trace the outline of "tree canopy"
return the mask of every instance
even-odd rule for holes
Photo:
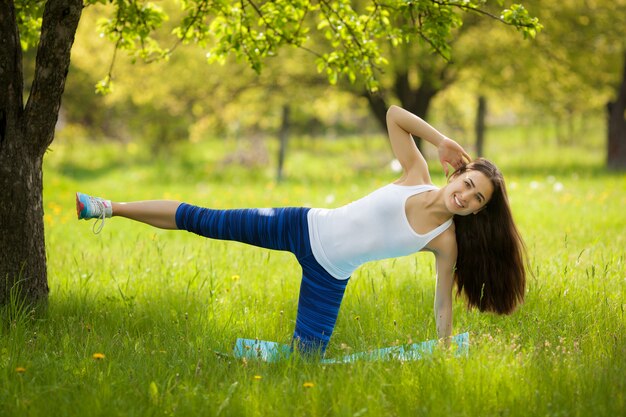
[[[100,22],[102,32],[120,49],[127,51],[137,58],[152,60],[167,58],[180,43],[195,42],[206,47],[208,61],[222,61],[230,54],[245,60],[255,71],[260,72],[265,58],[276,55],[281,47],[288,45],[305,49],[315,56],[318,71],[325,73],[332,85],[341,77],[354,81],[360,78],[372,91],[378,87],[377,72],[387,64],[383,47],[387,45],[398,46],[420,39],[444,57],[449,57],[451,32],[462,25],[464,16],[469,12],[483,15],[519,29],[525,37],[534,37],[542,25],[520,4],[512,4],[505,8],[503,0],[496,1],[496,6],[488,4],[487,0],[382,0],[361,1],[335,0],[279,0],[269,1],[183,0],[179,2],[182,14],[176,23],[167,25],[175,40],[167,39],[158,29],[164,27],[170,16],[161,5],[143,0],[86,0],[85,4],[109,4],[113,10],[109,17]],[[44,1],[17,0],[16,5],[22,45],[25,49],[37,43]],[[100,91],[108,91],[110,75],[100,83]]]

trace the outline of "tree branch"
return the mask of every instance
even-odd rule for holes
[[[256,4],[251,0],[246,0],[253,8],[257,14],[261,19],[264,23],[267,28],[273,31],[284,41],[289,45],[295,46],[305,51],[310,53],[319,58],[323,56],[321,54],[309,48],[302,45],[295,41],[291,38],[286,37],[282,32],[277,29],[269,22],[267,20],[262,12]],[[298,31],[300,31],[305,18],[308,12],[308,8],[304,14],[299,24]]]
[[[462,4],[451,2],[439,0],[430,0],[431,2],[440,6],[449,7],[454,7],[462,10],[465,12],[473,12],[490,18],[498,21],[504,24],[511,26],[526,27],[530,28],[534,26],[531,24],[524,24],[522,23],[516,24],[508,22],[501,17],[493,14],[487,11],[475,6],[471,6],[466,4]]]
[[[200,3],[193,14],[188,24],[182,33],[182,35],[175,43],[172,47],[167,50],[167,54],[169,57],[186,38],[189,32],[194,25],[207,13],[205,7],[209,4],[208,0],[204,0],[200,2]]]
[[[70,62],[70,54],[83,6],[82,0],[47,0],[43,16],[41,34],[36,60],[35,76],[25,110],[27,134],[35,148],[42,154],[52,141]]]
[[[347,29],[351,36],[354,42],[355,42],[359,49],[362,49],[362,46],[357,37],[351,24],[350,24],[344,20],[340,13],[338,13],[335,9],[331,7],[326,0],[319,0],[320,5],[322,5],[329,11],[337,17]],[[329,25],[330,23],[332,27],[332,25],[329,20]]]

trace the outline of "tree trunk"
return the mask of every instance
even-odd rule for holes
[[[389,105],[387,101],[381,94],[365,91],[364,96],[367,98],[370,109],[373,115],[379,124],[382,130],[385,132],[387,131],[386,120],[386,113]]]
[[[42,192],[42,158],[32,154],[31,150],[18,145],[26,140],[25,136],[17,132],[7,132],[6,140],[12,144],[3,147],[0,153],[0,187],[2,191],[0,199],[0,272],[2,279],[0,283],[0,304],[5,304],[13,287],[31,302],[44,298],[48,292],[44,235]]]
[[[18,290],[19,295],[31,303],[46,298],[48,292],[43,217],[43,190],[42,167],[43,155],[54,138],[54,131],[69,65],[70,53],[82,8],[82,0],[48,0],[44,9],[41,34],[37,55],[35,75],[27,104],[23,105],[22,94],[23,82],[21,49],[13,2],[0,2],[0,138],[0,304],[6,304],[12,289]]]
[[[475,125],[476,141],[476,152],[478,157],[482,157],[484,154],[484,149],[485,123],[487,109],[486,106],[486,98],[481,95],[478,98],[478,105],[477,109]]]
[[[288,104],[284,104],[282,111],[282,120],[280,129],[279,134],[279,140],[280,142],[278,159],[277,182],[281,182],[283,179],[283,169],[289,135],[290,119],[290,107]]]
[[[407,72],[396,73],[395,86],[396,95],[400,101],[400,106],[423,119],[427,121],[427,115],[430,104],[435,95],[440,91],[429,83],[425,81],[415,90],[411,89],[408,80],[408,73]],[[370,109],[374,115],[384,131],[386,131],[386,114],[389,104],[382,95],[376,94],[366,93]],[[417,146],[421,151],[421,138],[413,137]]]
[[[608,105],[609,116],[608,125],[608,141],[607,164],[610,169],[626,169],[626,51],[624,54],[624,67],[621,84],[619,88],[616,100]]]

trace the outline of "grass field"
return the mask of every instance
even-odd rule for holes
[[[271,167],[248,169],[220,162],[238,145],[214,141],[172,148],[168,157],[152,158],[138,144],[91,144],[77,140],[57,140],[46,157],[44,198],[50,293],[48,311],[36,314],[15,304],[2,311],[13,320],[0,329],[0,416],[565,416],[621,416],[626,414],[626,174],[604,172],[602,139],[588,140],[584,145],[558,148],[540,135],[493,130],[488,140],[487,155],[497,161],[507,178],[513,211],[528,246],[530,271],[525,305],[507,318],[467,311],[461,298],[454,305],[454,333],[470,332],[471,344],[467,358],[440,351],[417,362],[362,362],[346,365],[325,365],[292,359],[274,365],[219,356],[214,351],[229,353],[238,336],[288,343],[293,330],[299,283],[299,268],[292,256],[233,243],[210,241],[187,233],[161,231],[120,219],[107,220],[101,235],[94,236],[89,223],[75,221],[74,191],[82,191],[118,200],[170,198],[218,208],[297,205],[332,207],[349,202],[395,179],[389,167],[390,152],[383,138],[293,143],[286,168],[288,180],[276,185]],[[434,264],[432,255],[421,254],[368,264],[359,269],[350,282],[327,357],[436,337],[433,314]],[[440,168],[432,165],[434,183],[444,184]]]

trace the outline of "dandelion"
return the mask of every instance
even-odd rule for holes
[[[16,367],[14,372],[21,373],[19,374],[24,373],[26,372],[26,368],[22,367]]]
[[[303,385],[304,388],[310,388],[314,387],[314,383],[312,382],[304,382]]]
[[[92,358],[96,360],[100,360],[105,358],[105,355],[102,353],[94,353],[92,356]]]
[[[240,278],[240,276],[238,275],[233,275],[231,278],[232,281],[238,281]]]
[[[562,183],[560,182],[556,182],[555,184],[554,182],[553,188],[554,192],[558,192],[556,193],[563,191],[564,187]]]
[[[62,210],[62,207],[58,204],[54,202],[50,202],[48,206],[53,212],[56,216],[57,215],[61,214]]]
[[[400,162],[396,159],[393,159],[390,163],[390,168],[394,173],[398,173],[402,171],[402,166]]]
[[[261,380],[262,378],[262,376],[260,375],[254,375],[253,379],[259,381],[257,380]]]

